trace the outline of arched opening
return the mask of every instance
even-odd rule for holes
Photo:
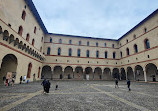
[[[136,65],[138,66],[135,66],[135,80],[140,81],[144,81],[144,73],[143,69],[140,65]]]
[[[43,66],[41,75],[41,79],[51,79],[52,78],[52,74],[51,67],[47,65],[45,66]]]
[[[86,54],[88,58],[89,56],[89,50],[85,51],[88,53]]]
[[[19,39],[17,37],[14,41],[14,46],[19,45]]]
[[[99,58],[99,51],[96,51],[96,58]]]
[[[6,29],[3,34],[3,40],[8,41],[9,35],[9,33]]]
[[[129,50],[129,48],[126,49],[127,55],[127,56],[130,55]]]
[[[133,69],[131,67],[127,67],[127,79],[134,80],[134,76]]]
[[[34,46],[35,40],[33,38],[32,43],[33,47]]]
[[[94,79],[97,80],[102,80],[102,69],[98,67],[96,69],[95,67],[94,74]]]
[[[53,75],[53,79],[63,79],[63,75],[62,68],[61,66],[55,66],[54,68]]]
[[[50,55],[50,50],[51,50],[49,46],[47,49],[47,55]]]
[[[50,36],[50,43],[52,43],[52,38]]]
[[[36,25],[34,28],[34,32],[36,35]]]
[[[77,51],[78,58],[79,56],[80,58],[80,52],[81,52],[79,48]]]
[[[154,81],[158,80],[158,73],[157,66],[155,64],[151,63],[150,63],[148,64],[147,64],[145,68],[146,70],[147,81]]]
[[[72,79],[73,77],[73,68],[71,66],[67,66],[64,70],[64,79]]]
[[[72,56],[72,50],[73,49],[69,48],[69,56]]]
[[[27,74],[27,78],[30,78],[32,67],[32,63],[29,63],[28,68]]]
[[[28,33],[26,36],[26,41],[29,41],[30,35]]]
[[[22,49],[23,43],[21,40],[18,47],[20,49]]]
[[[41,68],[39,66],[38,71],[38,79],[40,76]]]
[[[7,54],[7,55],[3,57],[1,65],[0,74],[0,82],[1,84],[3,80],[2,79],[5,75],[6,77],[8,72],[12,72],[13,75],[14,73],[16,77],[16,71],[18,63],[17,58],[15,55],[11,54]]]
[[[23,10],[21,18],[24,20],[25,20],[26,14],[25,10],[24,12]]]
[[[62,39],[59,39],[59,43],[61,44],[62,43]]]
[[[72,44],[72,40],[69,40],[69,44]]]
[[[61,48],[58,48],[58,55],[61,55]]]
[[[91,67],[87,67],[86,69],[85,67],[84,79],[89,80],[93,80],[93,71]]]
[[[107,58],[107,54],[108,54],[106,50],[105,52],[105,58]]]
[[[148,39],[145,39],[144,42],[145,49],[149,49],[150,48],[150,44]]]
[[[116,57],[116,52],[113,52],[113,59],[117,58]]]
[[[18,32],[18,33],[21,37],[23,32],[23,27],[21,26],[20,25]]]
[[[9,44],[13,42],[14,40],[14,36],[11,34],[9,38]]]
[[[126,73],[124,68],[121,68],[121,73],[120,77],[121,75],[121,80],[126,80]]]
[[[134,46],[135,53],[139,52],[138,51],[138,48],[136,44]]]
[[[79,66],[75,68],[74,77],[74,78],[79,80],[83,79],[83,68]]]
[[[111,71],[109,68],[105,68],[103,74],[103,80],[112,80]]]
[[[1,25],[0,28],[0,34],[3,32],[2,29]]]
[[[120,80],[119,69],[118,68],[114,68],[113,71],[112,76],[113,74],[113,78],[115,78],[119,80]]]

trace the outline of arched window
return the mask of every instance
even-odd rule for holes
[[[134,33],[133,38],[136,39],[136,35]]]
[[[129,48],[126,49],[127,55],[130,55],[129,50]]]
[[[81,45],[81,41],[79,41],[79,45]]]
[[[112,44],[112,48],[114,48],[114,44]]]
[[[121,59],[122,57],[122,50],[120,53]]]
[[[50,47],[48,47],[47,50],[47,55],[50,55]]]
[[[34,46],[35,40],[33,38],[32,43],[33,47]]]
[[[36,25],[34,28],[34,32],[36,35]]]
[[[128,39],[126,41],[128,44]]]
[[[138,48],[136,44],[134,46],[135,53],[139,52],[138,51]]]
[[[59,39],[59,43],[61,44],[62,43],[62,39]]]
[[[106,41],[104,44],[105,48],[106,46]]]
[[[20,25],[18,32],[18,33],[21,37],[23,32],[23,27],[21,26]]]
[[[96,51],[96,58],[99,58],[99,51]]]
[[[88,49],[86,55],[87,53],[87,57],[89,57],[89,51]]]
[[[61,55],[61,48],[58,48],[58,55]]]
[[[80,57],[80,49],[78,49],[77,54],[78,57]]]
[[[50,36],[50,43],[52,43],[52,38]]]
[[[40,52],[42,52],[42,47],[40,47]]]
[[[38,79],[40,75],[40,70],[41,68],[39,66],[38,73]]]
[[[27,78],[30,78],[32,66],[31,62],[30,64],[29,62],[27,74]]]
[[[41,42],[43,42],[43,36],[41,39]]]
[[[113,53],[113,59],[117,58],[116,57],[116,53],[114,51]]]
[[[98,42],[96,42],[96,46],[98,47]]]
[[[144,40],[145,48],[145,49],[149,49],[150,48],[150,44],[148,39],[146,39]]]
[[[107,58],[107,51],[105,51],[105,58]]]
[[[72,40],[69,40],[69,44],[72,44]]]
[[[30,35],[28,33],[26,36],[26,41],[29,41]]]
[[[69,56],[72,56],[72,49],[70,47],[69,52]]]
[[[21,18],[24,20],[25,20],[26,14],[25,10],[24,12],[23,10]]]
[[[148,32],[147,31],[147,28],[144,28],[144,33]]]
[[[87,46],[89,46],[89,40],[87,43]]]

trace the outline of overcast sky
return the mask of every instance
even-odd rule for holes
[[[55,33],[64,34],[75,35],[93,37],[103,38],[116,39],[120,38],[123,35],[136,25],[146,17],[158,8],[158,0],[33,0],[34,3],[47,29],[49,33]]]

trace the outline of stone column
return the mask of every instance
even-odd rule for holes
[[[53,79],[54,69],[52,69],[51,74],[51,81]]]
[[[145,67],[143,69],[144,75],[144,79],[146,83],[147,81],[147,79]]]

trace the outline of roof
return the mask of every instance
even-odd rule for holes
[[[128,32],[118,39],[118,42],[120,40],[133,31],[137,28],[148,20],[156,14],[158,13],[158,9],[157,9],[152,13],[139,23],[130,30]]]
[[[83,38],[90,39],[103,40],[118,41],[115,39],[110,39],[100,38],[92,37],[80,36],[74,35],[60,34],[53,33],[49,33],[47,34],[59,36],[72,37]]]
[[[37,11],[35,6],[32,0],[25,0],[26,3],[29,7],[36,19],[40,26],[46,35],[47,32],[48,34],[48,32],[39,14],[38,11]]]

